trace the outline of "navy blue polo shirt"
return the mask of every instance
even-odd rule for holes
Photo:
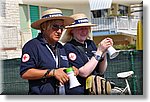
[[[29,69],[31,68],[42,69],[40,70],[48,69],[52,70],[52,69],[56,68],[56,63],[55,59],[54,59],[52,54],[49,49],[48,49],[46,45],[47,43],[43,38],[41,35],[43,34],[39,34],[38,37],[31,40],[27,42],[24,46],[22,50],[22,60],[20,68],[20,75],[21,75]],[[33,80],[28,80],[29,82],[29,93],[32,94],[55,94],[56,92],[56,82],[57,82],[55,78],[53,77],[49,77],[51,78],[46,78],[48,79],[44,82],[43,83],[43,79]],[[58,57],[59,61],[58,62],[58,68],[69,67],[68,64],[68,60],[65,51],[63,47],[60,43],[57,43],[56,48],[58,52],[57,52],[59,56]],[[51,48],[50,45],[49,48]]]
[[[71,41],[66,43],[65,46],[64,45],[66,51],[70,66],[74,66],[78,68],[79,68],[85,65],[89,60],[89,58],[90,60],[93,55],[94,57],[94,52],[98,51],[97,50],[97,48],[95,44],[92,40],[86,40],[84,44],[82,44],[73,39]],[[78,76],[77,77],[78,79],[81,84],[82,85],[73,89],[76,90],[76,93],[81,94],[85,94],[85,81],[86,79],[82,77]],[[92,73],[93,74],[95,74],[98,70],[97,71],[98,67],[98,65]]]

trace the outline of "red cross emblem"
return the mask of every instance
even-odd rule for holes
[[[27,62],[30,58],[31,57],[27,54],[24,54],[22,58],[22,62]]]
[[[76,60],[76,56],[77,57],[75,53],[69,53],[69,59],[73,61]]]

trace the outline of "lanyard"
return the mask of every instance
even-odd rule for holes
[[[85,48],[87,48],[87,43],[85,41]]]
[[[56,68],[58,68],[58,59],[57,48],[56,51],[56,58],[53,52],[47,44],[46,45],[46,46],[51,53],[53,57],[54,61],[55,59],[56,64]],[[60,85],[59,88],[59,94],[61,95],[65,95],[65,89],[64,85]]]
[[[53,52],[47,44],[46,45],[46,46],[51,53],[54,60],[55,60],[56,64],[56,68],[58,68],[58,60],[57,49],[56,52],[56,58]]]
[[[87,43],[85,41],[85,47],[87,50]],[[91,59],[85,54],[89,61]],[[84,52],[87,53],[87,52],[88,51]]]

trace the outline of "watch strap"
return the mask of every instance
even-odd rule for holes
[[[95,53],[94,56],[97,61],[100,61],[101,59],[101,55]]]

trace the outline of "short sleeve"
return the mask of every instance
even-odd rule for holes
[[[84,55],[84,54],[77,49],[73,44],[67,43],[66,43],[64,47],[66,51],[70,66],[74,66],[78,68],[82,67],[88,60],[89,59],[85,56]]]
[[[20,69],[20,74],[22,75],[26,70],[31,68],[35,68],[37,63],[38,58],[37,57],[37,51],[35,50],[37,50],[36,46],[32,46],[35,45],[31,42],[30,42],[26,44],[25,44],[22,50],[21,62]]]

